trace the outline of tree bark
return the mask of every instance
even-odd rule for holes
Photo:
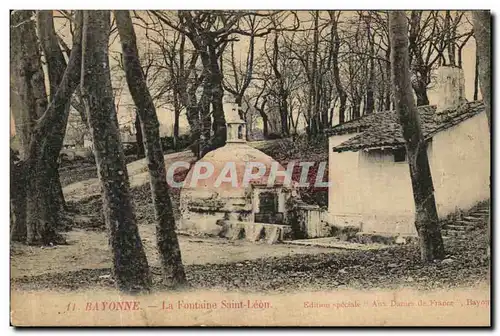
[[[52,11],[49,10],[45,11],[38,11],[37,16],[37,25],[40,42],[47,64],[50,92],[50,100],[54,99],[57,90],[62,81],[67,64],[60,48],[55,29],[54,24]],[[64,105],[62,104],[57,107],[57,113],[61,119],[58,127],[55,127],[53,133],[46,135],[50,138],[48,141],[51,145],[48,150],[46,163],[52,174],[53,199],[58,212],[65,210],[66,206],[58,171],[59,168],[58,159],[59,154],[62,149],[68,121],[70,105],[70,100]]]
[[[21,160],[25,160],[28,155],[30,142],[30,137],[36,123],[36,119],[40,117],[47,107],[48,102],[47,100],[44,75],[40,60],[35,24],[31,19],[33,11],[29,10],[18,10],[11,13],[10,44],[10,81],[11,107],[15,121],[16,137],[18,137],[20,145],[19,152]]]
[[[427,84],[421,80],[420,80],[416,83],[414,83],[413,88],[415,92],[417,99],[417,103],[416,101],[417,106],[424,106],[429,105],[429,101],[427,93]]]
[[[29,135],[23,135],[30,140],[25,148],[24,159],[19,165],[21,180],[25,182],[25,204],[19,204],[21,211],[25,211],[25,216],[20,216],[25,222],[17,221],[11,231],[12,239],[24,241],[29,244],[44,244],[63,243],[64,239],[55,232],[60,223],[59,212],[61,206],[59,190],[55,184],[59,178],[57,172],[57,157],[61,147],[66,125],[69,100],[77,85],[81,58],[80,37],[81,16],[77,13],[73,47],[66,69],[63,69],[54,44],[57,43],[51,15],[42,12],[40,35],[42,46],[47,57],[50,80],[52,86],[50,103],[48,106],[35,29],[30,11],[18,11],[11,14],[13,23],[11,30],[11,43],[15,46],[12,55],[15,70],[12,74],[16,97],[15,101],[29,111],[32,111],[31,116],[39,117],[37,121],[30,124]]]
[[[136,114],[134,124],[136,132],[136,139],[137,153],[136,155],[137,159],[141,159],[145,157],[145,152],[143,138],[143,132],[141,126],[140,117],[138,111],[136,111]]]
[[[334,16],[338,14],[334,11],[330,11],[330,17],[332,20],[331,28],[332,44],[332,65],[333,69],[334,81],[340,102],[339,113],[339,125],[345,122],[346,105],[347,99],[347,95],[342,85],[340,77],[340,72],[338,56],[339,56],[340,44],[340,40],[338,32],[338,17],[336,18]]]
[[[387,85],[386,88],[385,106],[384,110],[388,111],[391,107],[391,100],[392,102],[391,93],[392,89],[391,80],[391,65],[390,61],[386,63],[385,72],[387,80],[385,84],[383,85]],[[387,60],[390,60],[391,55],[391,51],[390,42],[389,40],[389,45],[386,51],[386,55],[385,56]]]
[[[402,127],[408,156],[409,166],[416,212],[415,225],[419,236],[421,257],[422,261],[427,262],[436,259],[441,259],[445,257],[444,247],[439,225],[432,178],[427,155],[427,144],[422,133],[417,109],[413,98],[410,77],[407,27],[407,18],[404,11],[390,11],[389,16],[389,30],[391,42],[391,60],[393,91],[400,123]]]
[[[474,87],[473,100],[476,101],[478,100],[479,82],[479,59],[477,50],[476,48],[475,66],[474,83]]]
[[[177,92],[173,92],[174,106],[174,115],[173,136],[173,147],[174,151],[178,151],[179,131],[180,131],[179,127],[181,108],[182,108],[180,104],[179,96]]]
[[[94,145],[94,150],[101,188],[104,214],[110,237],[109,241],[112,252],[113,272],[117,285],[120,290],[128,292],[149,289],[151,285],[151,278],[148,264],[137,226],[132,204],[128,175],[120,137],[118,121],[115,108],[109,65],[108,48],[110,25],[110,11],[93,10],[84,12],[83,53],[82,69],[81,74],[82,97],[86,108],[90,129]]]
[[[128,86],[140,117],[144,135],[144,145],[146,149],[146,157],[148,164],[152,197],[155,210],[157,243],[162,266],[165,284],[169,286],[177,286],[186,284],[186,279],[179,244],[175,230],[176,226],[166,178],[166,171],[162,147],[160,139],[159,124],[153,100],[149,92],[141,67],[136,41],[136,37],[129,11],[114,11],[114,13],[123,51],[123,58]]]
[[[476,11],[472,11],[472,15],[476,42],[476,52],[478,56],[479,80],[482,98],[485,106],[485,110],[488,120],[488,125],[491,130],[491,49],[491,15],[489,11],[480,10]]]
[[[208,44],[208,48],[210,64],[210,71],[212,94],[211,100],[212,106],[212,112],[213,122],[212,126],[213,130],[213,137],[211,142],[210,140],[210,150],[212,150],[224,146],[226,142],[226,125],[223,107],[223,101],[224,91],[222,83],[223,77],[221,69],[218,62],[219,57],[218,56],[215,48],[212,43]]]
[[[374,61],[375,53],[374,47],[375,45],[375,40],[372,36],[371,26],[369,20],[367,23],[367,31],[369,47],[370,58],[369,59],[368,80],[368,84],[366,94],[366,101],[365,110],[364,114],[370,114],[374,112],[375,106],[374,89],[375,91],[375,59]]]

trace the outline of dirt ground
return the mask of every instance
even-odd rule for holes
[[[13,243],[11,247],[11,278],[40,275],[46,273],[61,273],[75,271],[83,269],[94,269],[111,267],[111,254],[108,247],[107,236],[106,232],[100,231],[89,231],[77,229],[64,233],[69,245],[42,248]],[[179,235],[181,249],[184,265],[219,264],[259,259],[265,257],[283,257],[298,254],[336,253],[340,250],[317,247],[301,246],[294,246],[282,244],[269,245],[264,243],[260,244],[252,243],[243,240],[235,241],[219,238],[201,238]],[[139,225],[140,234],[143,241],[150,266],[159,266],[158,255],[156,248],[154,225]]]
[[[414,245],[397,246],[371,251],[354,251],[320,247],[279,244],[270,245],[252,243],[244,240],[232,241],[224,239],[178,235],[187,278],[191,286],[201,289],[213,289],[262,291],[319,290],[347,288],[362,289],[412,287],[426,290],[462,286],[470,287],[489,283],[490,271],[489,236],[487,222],[481,228],[467,233],[468,239],[450,239],[445,242],[446,260],[423,264],[420,260],[418,246]],[[35,247],[15,243],[11,244],[11,275],[13,288],[30,290],[49,289],[114,288],[115,284],[110,279],[111,258],[99,198],[100,187],[96,178],[88,179],[88,172],[64,171],[75,182],[64,186],[64,194],[76,212],[72,221],[72,229],[64,234],[68,244],[54,247]],[[140,232],[153,276],[154,288],[161,288],[161,271],[156,249],[154,215],[150,199],[147,168],[144,159],[127,165],[132,187],[132,193]],[[178,160],[195,160],[188,152],[165,155],[166,165]],[[178,193],[172,193],[174,208],[178,201]],[[87,219],[78,227],[76,217]],[[287,144],[276,140],[275,145]]]

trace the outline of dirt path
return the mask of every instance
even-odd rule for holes
[[[11,276],[15,278],[25,276],[39,275],[45,273],[64,272],[85,269],[111,267],[111,254],[108,248],[107,236],[105,232],[80,230],[76,229],[65,234],[69,245],[57,246],[53,248],[46,248],[34,247],[13,243],[11,247]],[[271,245],[250,243],[242,240],[233,242],[224,239],[214,238],[198,238],[179,235],[184,265],[199,264],[220,264],[237,261],[252,260],[265,257],[280,257],[298,254],[313,254],[335,252],[339,252],[339,250],[305,246],[294,246],[282,244]],[[140,225],[139,229],[143,241],[150,265],[159,267],[155,239],[154,225]]]
[[[64,187],[63,191],[66,201],[77,202],[90,197],[100,194],[100,187],[98,178],[92,178],[87,180],[73,183]],[[145,158],[129,163],[127,166],[131,187],[138,187],[149,182],[149,175]],[[185,151],[176,153],[168,154],[164,156],[166,167],[167,169],[174,161],[185,161],[190,163],[196,160],[191,151]]]

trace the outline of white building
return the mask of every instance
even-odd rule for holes
[[[329,220],[332,224],[341,226],[352,225],[360,227],[362,232],[380,232],[410,234],[415,234],[415,210],[410,175],[401,128],[395,111],[386,111],[371,114],[334,127],[329,132],[329,179],[332,183],[329,192]],[[463,73],[460,68],[442,67],[438,72],[439,88],[441,95],[437,106],[422,106],[418,108],[423,133],[428,142],[428,155],[435,192],[436,204],[440,220],[458,209],[464,210],[490,197],[490,136],[484,105],[480,102],[465,102],[463,92]]]

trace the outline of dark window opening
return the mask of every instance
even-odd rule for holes
[[[264,213],[273,213],[278,212],[278,198],[276,193],[270,192],[261,192],[259,196],[259,212]]]
[[[402,148],[395,149],[393,152],[394,156],[394,162],[405,162],[406,160],[406,150],[403,146]]]
[[[278,224],[283,224],[284,219],[283,213],[278,212],[278,195],[273,192],[263,192],[259,194],[259,212],[255,214],[255,222],[263,223]]]

